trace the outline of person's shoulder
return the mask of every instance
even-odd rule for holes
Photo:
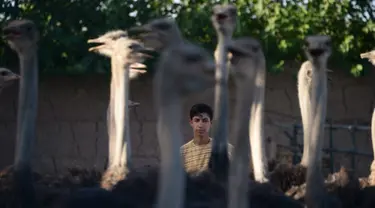
[[[191,141],[190,141],[186,143],[180,147],[180,150],[184,150],[189,147],[190,147],[193,141],[192,139]]]

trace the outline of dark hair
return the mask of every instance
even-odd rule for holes
[[[203,103],[199,103],[194,105],[193,105],[190,110],[190,119],[194,118],[193,117],[203,113],[209,114],[208,115],[211,121],[213,118],[213,112],[212,108],[208,105]]]

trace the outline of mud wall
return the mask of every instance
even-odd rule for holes
[[[36,170],[43,172],[57,172],[72,166],[95,167],[100,169],[104,167],[107,155],[106,113],[109,91],[109,79],[99,75],[71,76],[52,76],[40,78],[39,106],[36,149],[34,153],[33,160]],[[364,125],[369,125],[371,117],[374,96],[375,78],[373,73],[363,78],[354,78],[336,69],[332,76],[333,80],[329,87],[328,113],[327,119],[337,124],[351,124],[355,122]],[[135,81],[131,85],[131,99],[141,103],[141,107],[131,110],[131,132],[134,163],[136,166],[157,164],[159,160],[159,149],[155,131],[156,117],[153,102],[151,78],[146,77]],[[295,69],[276,75],[268,75],[267,80],[265,125],[265,130],[267,138],[279,144],[288,145],[289,141],[284,132],[293,133],[291,128],[286,129],[279,127],[276,123],[289,124],[300,121],[300,115],[296,90]],[[16,114],[18,83],[4,90],[0,96],[0,169],[12,163],[14,155]],[[196,102],[205,102],[212,105],[214,98],[213,88],[187,98],[182,109],[185,116],[181,123],[185,141],[189,140],[192,135],[187,121],[189,107]],[[346,130],[334,130],[334,146],[338,148],[352,148],[350,133]],[[369,130],[357,133],[357,150],[367,152],[372,152]],[[357,156],[355,159],[357,163],[356,171],[361,175],[367,175],[370,162],[370,158]],[[350,157],[345,154],[335,154],[335,167],[338,168],[340,164],[350,167]],[[230,94],[230,102],[232,108],[235,103],[234,93]],[[233,120],[233,110],[229,118]],[[325,141],[328,146],[328,135]],[[233,87],[229,90],[233,92]]]

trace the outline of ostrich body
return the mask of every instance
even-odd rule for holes
[[[161,156],[161,161],[160,184],[158,194],[158,207],[163,208],[175,208],[182,207],[184,200],[184,171],[179,151],[182,144],[183,137],[180,130],[181,110],[181,99],[186,96],[193,93],[199,92],[210,87],[212,83],[204,72],[209,72],[214,70],[214,62],[210,58],[208,53],[203,49],[193,45],[186,45],[179,47],[172,47],[163,53],[159,63],[157,74],[155,75],[154,86],[156,98],[156,103],[158,111],[157,132],[159,141]]]
[[[309,208],[334,207],[341,207],[341,204],[333,198],[329,197],[324,186],[324,181],[321,164],[324,133],[324,124],[326,116],[327,94],[327,78],[326,74],[327,70],[327,62],[331,52],[331,37],[320,35],[308,36],[306,39],[306,46],[305,53],[312,65],[311,94],[311,103],[310,114],[308,115],[307,124],[308,128],[306,133],[308,138],[310,151],[309,152],[307,173],[306,174],[306,196],[305,198],[306,204]]]
[[[227,47],[231,41],[232,35],[235,29],[237,17],[237,10],[234,5],[228,4],[230,5],[215,5],[213,8],[213,12],[211,19],[213,25],[216,31],[218,39],[218,43],[215,52],[215,60],[216,64],[215,77],[216,81],[215,90],[215,101],[214,108],[215,112],[213,120],[213,128],[212,132],[213,138],[212,149],[208,167],[216,176],[222,180],[226,180],[228,175],[229,160],[227,147],[228,127],[228,91],[227,87],[228,75],[228,59],[227,61],[228,53]]]
[[[14,165],[14,174],[17,193],[22,207],[35,207],[35,196],[33,184],[31,162],[33,145],[36,139],[35,127],[37,114],[38,82],[38,53],[37,55],[39,37],[39,33],[35,25],[32,21],[24,19],[25,20],[14,20],[10,22],[3,28],[3,32],[9,45],[18,55],[20,63],[20,70],[22,78],[20,82],[17,121],[16,146],[16,151]]]
[[[130,144],[129,111],[128,113],[129,103],[128,97],[129,91],[129,75],[132,65],[145,66],[140,63],[143,59],[141,54],[144,50],[143,46],[137,41],[128,38],[118,31],[113,31],[96,39],[92,39],[87,42],[92,43],[101,43],[102,45],[90,48],[89,50],[99,52],[111,57],[112,74],[110,100],[108,113],[109,145],[109,164],[106,172],[103,176],[102,183],[102,188],[110,189],[120,180],[124,178],[131,166],[130,153],[131,153]],[[132,102],[134,107],[136,103]]]
[[[19,75],[6,68],[0,68],[0,94],[2,90],[3,89],[8,86],[15,80],[19,79],[20,77]]]
[[[208,53],[203,49],[184,40],[178,27],[174,20],[169,18],[159,18],[139,27],[130,28],[131,32],[138,33],[138,38],[142,39],[146,47],[150,47],[157,51],[161,51],[161,55],[157,65],[157,71],[154,80],[154,89],[156,108],[158,112],[157,131],[161,156],[158,193],[157,200],[157,207],[162,208],[175,208],[182,207],[184,200],[185,187],[184,170],[180,154],[180,148],[182,144],[183,137],[179,125],[181,118],[181,99],[190,94],[202,91],[210,86],[213,82],[210,82],[205,72],[214,72],[214,62],[209,57]]]

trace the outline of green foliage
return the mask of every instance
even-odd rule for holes
[[[109,66],[109,59],[96,54],[88,52],[87,39],[95,37],[109,30],[121,28],[126,29],[135,25],[144,23],[155,17],[170,16],[175,18],[186,38],[213,51],[216,43],[216,35],[210,21],[211,8],[213,4],[218,3],[231,2],[237,4],[239,19],[234,37],[245,36],[252,36],[257,38],[262,42],[266,56],[268,69],[272,72],[282,72],[286,61],[304,61],[305,57],[302,50],[302,43],[305,36],[313,34],[325,34],[333,37],[334,51],[330,61],[330,68],[346,70],[356,76],[361,76],[370,66],[367,61],[359,59],[359,54],[372,49],[375,40],[374,36],[375,32],[374,13],[375,6],[371,1],[355,0],[308,0],[286,0],[282,1],[268,0],[207,1],[199,0],[182,0],[178,1],[166,0],[155,1],[143,0],[132,1],[116,0],[63,0],[33,1],[17,0],[15,5],[9,0],[3,0],[0,6],[3,16],[0,16],[0,20],[3,24],[6,20],[18,18],[28,18],[34,20],[38,25],[41,32],[40,55],[40,64],[43,73],[99,73],[108,72]],[[4,42],[0,42],[0,65],[17,66],[17,59],[12,51],[6,46]]]

